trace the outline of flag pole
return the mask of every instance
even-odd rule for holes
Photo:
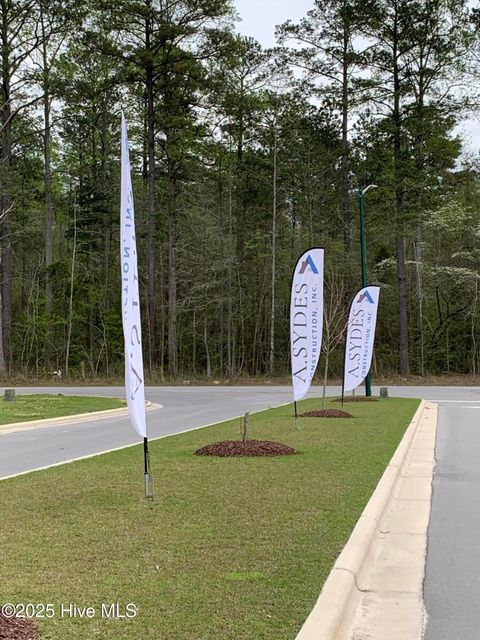
[[[295,422],[295,428],[298,430],[300,430],[300,422],[298,416],[297,402],[295,399],[294,404]]]
[[[359,198],[360,224],[360,241],[362,288],[367,287],[367,272],[366,249],[365,224],[365,195],[367,191],[373,188],[377,188],[377,185],[373,184],[369,184],[366,188],[358,190]],[[365,380],[365,394],[368,398],[372,395],[370,369],[367,373]]]
[[[343,362],[342,381],[341,404],[342,408],[344,406],[345,386],[345,382],[346,360],[347,347],[348,325],[348,319],[347,319],[345,332],[344,349]]]
[[[148,437],[144,437],[143,441],[144,457],[144,471],[145,493],[145,498],[154,498],[154,478],[150,470],[150,458],[148,446]]]
[[[134,202],[129,154],[127,127],[124,114],[122,110],[121,119],[121,183],[120,206],[120,240],[121,274],[122,281],[121,294],[125,357],[125,383],[127,403],[131,425],[143,441],[145,497],[154,499],[154,479],[150,471],[150,463],[145,406],[144,374],[141,331],[140,299],[135,227]]]

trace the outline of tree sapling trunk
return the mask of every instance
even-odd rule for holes
[[[242,439],[243,443],[246,443],[248,439],[248,430],[249,416],[249,412],[246,412],[243,417],[242,422]]]

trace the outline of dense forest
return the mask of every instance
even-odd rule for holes
[[[123,369],[119,243],[120,111],[125,111],[129,129],[136,211],[145,365],[151,380],[288,374],[289,366],[288,319],[291,272],[299,253],[313,245],[326,247],[325,345],[332,375],[341,373],[341,341],[348,301],[360,284],[358,192],[373,183],[365,196],[369,283],[382,285],[374,368],[377,374],[476,373],[480,364],[480,157],[464,148],[454,129],[460,121],[477,116],[480,68],[479,9],[463,0],[316,0],[302,21],[277,26],[277,46],[269,51],[238,33],[234,2],[223,0],[0,0],[0,260],[1,270],[0,375],[42,376],[60,368],[66,377],[121,376]]]

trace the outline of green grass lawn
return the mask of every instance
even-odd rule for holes
[[[19,395],[14,402],[7,402],[0,400],[0,425],[35,420],[59,417],[104,410],[120,408],[126,406],[126,402],[122,399],[93,397],[39,394]]]
[[[239,437],[239,420],[151,442],[152,467],[156,478],[156,501],[143,499],[142,448],[136,447],[0,482],[0,602],[54,603],[56,618],[40,621],[41,638],[53,640],[77,639],[202,640],[292,640],[310,611],[335,560],[344,545],[419,404],[415,399],[390,399],[382,402],[344,405],[355,416],[354,420],[303,418],[300,432],[294,429],[291,405],[250,416],[250,438],[279,440],[301,451],[301,455],[272,458],[212,458],[193,456],[195,449],[214,441]],[[114,602],[138,605],[138,616],[128,620],[60,618],[60,605],[73,603],[82,607]],[[300,411],[320,407],[318,399],[300,402]]]

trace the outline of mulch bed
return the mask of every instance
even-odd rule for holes
[[[241,456],[258,457],[292,455],[299,453],[296,450],[284,444],[272,441],[250,440],[246,442],[240,441],[229,440],[211,444],[203,447],[195,452],[196,455],[228,457],[236,457]]]
[[[35,621],[27,618],[19,618],[15,617],[9,618],[0,614],[0,640],[37,640],[38,638],[37,625]]]
[[[342,410],[330,409],[323,409],[319,410],[313,410],[302,413],[300,417],[313,417],[336,418],[354,418],[351,414]]]
[[[379,402],[378,398],[374,397],[360,396],[345,396],[344,398],[344,402]],[[342,402],[342,398],[337,398],[332,402]]]

